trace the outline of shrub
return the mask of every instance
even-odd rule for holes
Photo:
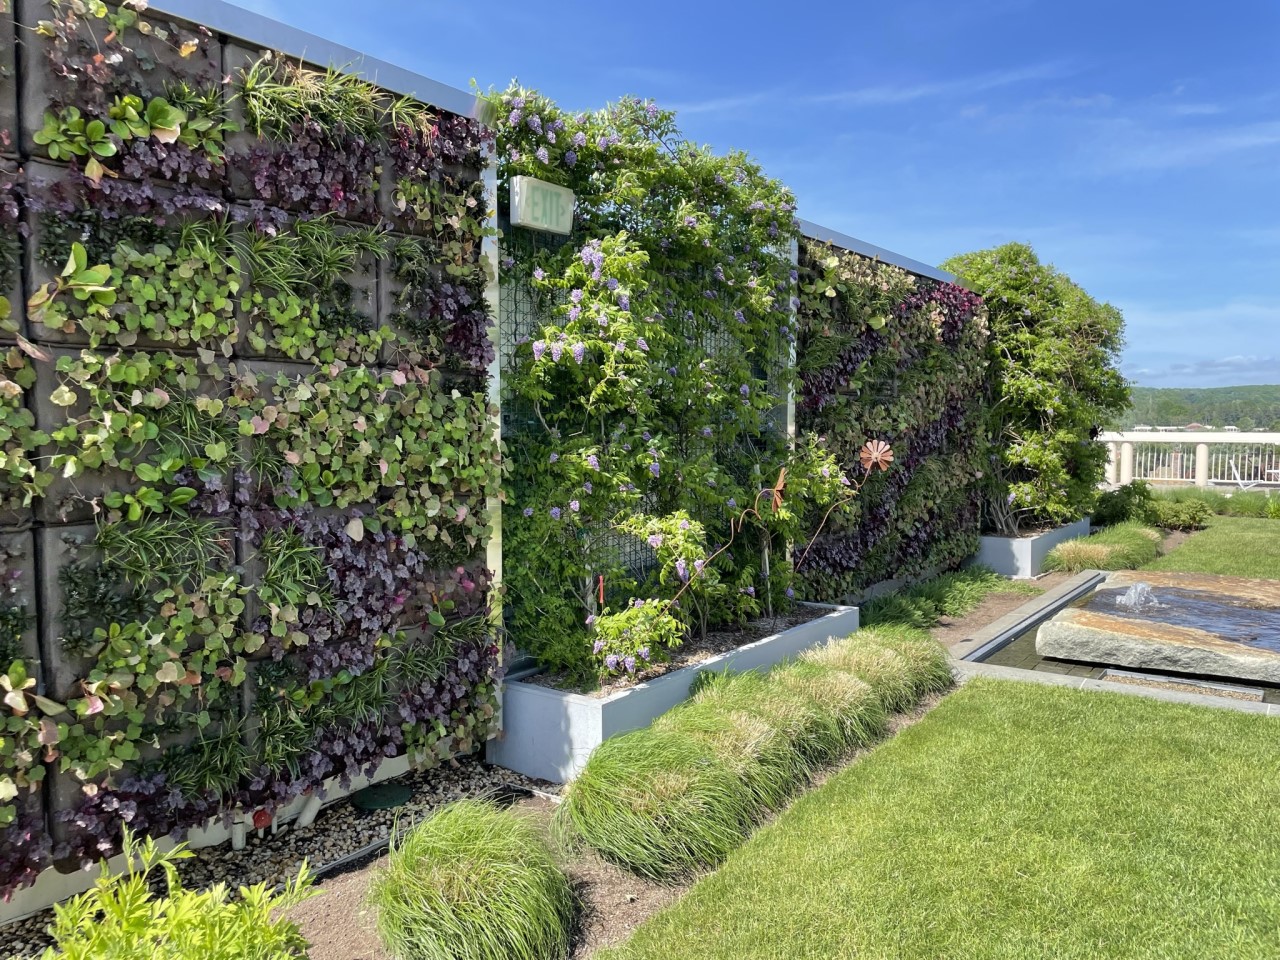
[[[550,960],[567,956],[575,902],[570,883],[557,864],[543,835],[533,823],[486,801],[464,800],[448,805],[392,843],[387,862],[370,887],[369,897],[377,912],[377,929],[388,950],[402,960]]]
[[[1148,522],[1167,529],[1183,531],[1202,530],[1213,513],[1208,504],[1201,500],[1188,499],[1184,501],[1156,500],[1149,504],[1145,516]]]
[[[1153,561],[1159,556],[1160,532],[1141,524],[1129,522],[1111,527],[1097,534],[1064,542],[1055,547],[1045,558],[1044,570],[1078,572],[1086,569],[1109,570],[1136,569]]]
[[[262,884],[240,889],[239,898],[231,902],[227,885],[219,883],[202,892],[184,890],[176,874],[175,861],[193,856],[182,844],[169,853],[161,852],[150,837],[139,842],[126,832],[122,847],[130,865],[125,873],[110,874],[104,866],[94,888],[57,907],[50,930],[56,944],[45,951],[42,960],[99,960],[110,957],[147,957],[153,960],[286,960],[306,956],[307,944],[295,924],[277,914],[314,895],[306,865],[277,894]],[[159,881],[162,872],[168,895],[156,897],[150,888]]]
[[[1130,389],[1118,369],[1124,323],[1119,309],[1094,299],[1062,272],[1040,261],[1030,246],[1014,243],[953,258],[942,267],[960,276],[987,303],[991,333],[988,374],[989,399],[987,429],[995,456],[988,470],[984,518],[989,527],[1008,536],[1034,525],[1057,524],[1079,518],[1092,508],[1105,472],[1107,448],[1094,440],[1098,426],[1122,414],[1130,404]]]
[[[1106,527],[1132,520],[1142,521],[1146,520],[1155,498],[1150,486],[1144,481],[1137,480],[1101,494],[1092,512],[1092,521],[1094,525]]]

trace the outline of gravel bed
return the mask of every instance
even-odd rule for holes
[[[288,826],[273,836],[268,832],[261,838],[251,831],[246,849],[234,852],[228,844],[196,850],[194,856],[177,864],[185,888],[199,889],[224,880],[234,887],[259,883],[279,884],[297,873],[304,860],[316,871],[377,841],[387,839],[397,819],[402,827],[418,822],[436,808],[457,799],[507,792],[511,789],[553,791],[559,787],[471,758],[464,758],[451,765],[420,772],[411,772],[390,782],[411,784],[415,790],[411,801],[395,810],[360,811],[345,799],[323,809],[312,826],[298,831]],[[54,915],[51,909],[0,928],[0,956],[21,960],[36,957],[51,943],[45,932]]]
[[[712,631],[704,638],[688,640],[671,652],[669,660],[631,677],[619,677],[593,689],[585,689],[558,673],[541,673],[522,679],[526,682],[557,689],[579,692],[589,696],[600,698],[682,668],[704,662],[718,655],[811,621],[831,613],[829,609],[798,606],[786,614],[757,618],[743,626]]]

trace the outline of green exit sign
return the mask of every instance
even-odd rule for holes
[[[510,218],[513,226],[521,226],[562,235],[571,235],[573,225],[574,193],[569,189],[526,176],[515,176],[510,180]]]

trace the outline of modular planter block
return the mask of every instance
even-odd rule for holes
[[[516,680],[505,683],[503,697],[503,735],[487,744],[487,761],[533,777],[565,783],[581,770],[593,750],[607,738],[645,726],[690,696],[692,686],[701,672],[764,670],[832,637],[842,637],[858,630],[859,608],[811,604],[830,611],[827,615],[601,698]]]
[[[1016,579],[1027,579],[1040,575],[1045,557],[1059,543],[1089,535],[1091,526],[1089,517],[1080,520],[1049,531],[1029,536],[1016,538],[983,535],[975,562],[990,568],[999,574]]]

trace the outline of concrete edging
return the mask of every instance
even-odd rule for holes
[[[1094,692],[1105,692],[1144,697],[1171,703],[1230,710],[1264,716],[1280,717],[1280,704],[1269,704],[1257,701],[1246,701],[1193,693],[1118,683],[1103,680],[1068,676],[1063,674],[1045,673],[995,665],[965,661],[955,661],[952,668],[960,684],[979,677],[1020,682],[1028,682]]]

